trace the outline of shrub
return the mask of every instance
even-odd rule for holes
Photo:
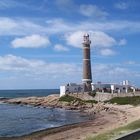
[[[74,101],[75,99],[75,97],[67,95],[65,95],[61,97],[60,96],[59,101],[70,102]]]
[[[107,102],[112,103],[116,103],[120,105],[124,105],[128,104],[132,105],[136,106],[134,105],[139,105],[140,103],[140,96],[134,96],[132,97],[117,97],[110,99],[112,100],[104,101]]]
[[[61,97],[60,96],[59,101],[70,102],[74,102],[78,101],[81,102],[85,102],[79,98],[74,97],[69,95],[65,95]]]
[[[93,100],[82,100],[79,98],[74,97],[69,95],[65,95],[61,97],[60,96],[59,101],[66,102],[73,102],[73,103],[78,101],[80,105],[81,104],[82,105],[86,103],[93,103],[94,104],[95,103],[96,105],[97,101]]]
[[[91,96],[94,97],[96,96],[96,91],[94,90],[90,92],[87,93]]]
[[[99,102],[95,100],[87,100],[84,102],[88,103],[92,103],[97,104]]]

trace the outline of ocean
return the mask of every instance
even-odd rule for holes
[[[47,96],[51,94],[59,94],[60,92],[60,90],[58,89],[37,89],[33,90],[35,89],[32,89],[28,90],[0,90],[0,97],[3,98],[3,97],[6,98],[10,98],[25,97],[36,96],[40,97],[43,96]]]
[[[0,137],[23,136],[21,135],[23,135],[32,133],[37,131],[60,126],[81,122],[88,120],[90,118],[77,111],[73,111],[61,109],[51,108],[35,107],[28,105],[18,105],[6,104],[0,103]],[[59,89],[54,89],[52,90],[11,90],[0,91],[0,97],[12,98],[19,97],[38,96],[46,96],[55,93],[59,93]]]

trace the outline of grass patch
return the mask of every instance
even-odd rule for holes
[[[61,97],[60,97],[59,101],[64,102],[72,103],[74,106],[74,104],[77,105],[85,105],[86,102],[85,101],[80,99],[80,98],[73,97],[73,96],[66,95]]]
[[[81,100],[78,98],[76,98],[72,96],[66,95],[65,95],[61,97],[60,96],[59,101],[67,102],[71,102],[77,100]]]
[[[89,137],[85,139],[87,140],[109,140],[123,134],[130,132],[139,128],[140,128],[140,120],[136,120],[138,121],[135,121],[123,127],[118,128],[108,132],[100,134],[94,137]],[[133,140],[135,140],[134,138]]]
[[[111,104],[116,103],[120,105],[124,105],[128,104],[136,106],[136,105],[140,105],[140,96],[133,96],[131,97],[116,97],[111,99],[111,100],[106,101],[104,102],[113,103]]]
[[[98,102],[94,100],[83,100],[79,98],[74,97],[69,95],[66,95],[61,97],[60,96],[59,101],[66,102],[77,102],[77,101],[81,104],[90,103],[95,104]]]

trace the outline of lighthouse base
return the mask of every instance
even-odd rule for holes
[[[82,80],[84,87],[84,92],[88,92],[92,91],[92,85],[91,84],[92,80],[90,79],[84,79]]]

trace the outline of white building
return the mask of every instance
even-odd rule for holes
[[[126,80],[127,81],[123,81],[122,84],[110,83],[102,83],[100,82],[96,83],[92,83],[92,91],[96,90],[96,91],[104,93],[104,92],[107,93],[126,93],[131,92],[135,93],[135,87],[129,84],[130,83]],[[60,86],[60,97],[66,95],[66,94],[75,93],[84,93],[84,84],[68,83],[68,84],[64,86]]]
[[[110,83],[102,83],[100,82],[96,83],[92,83],[92,90],[95,90],[100,92],[115,93],[122,93],[135,92],[135,87],[129,84],[128,80],[125,81],[124,80],[122,84]]]
[[[84,85],[83,84],[69,83],[68,84],[64,86],[60,86],[60,97],[70,93],[83,93],[84,91]]]

